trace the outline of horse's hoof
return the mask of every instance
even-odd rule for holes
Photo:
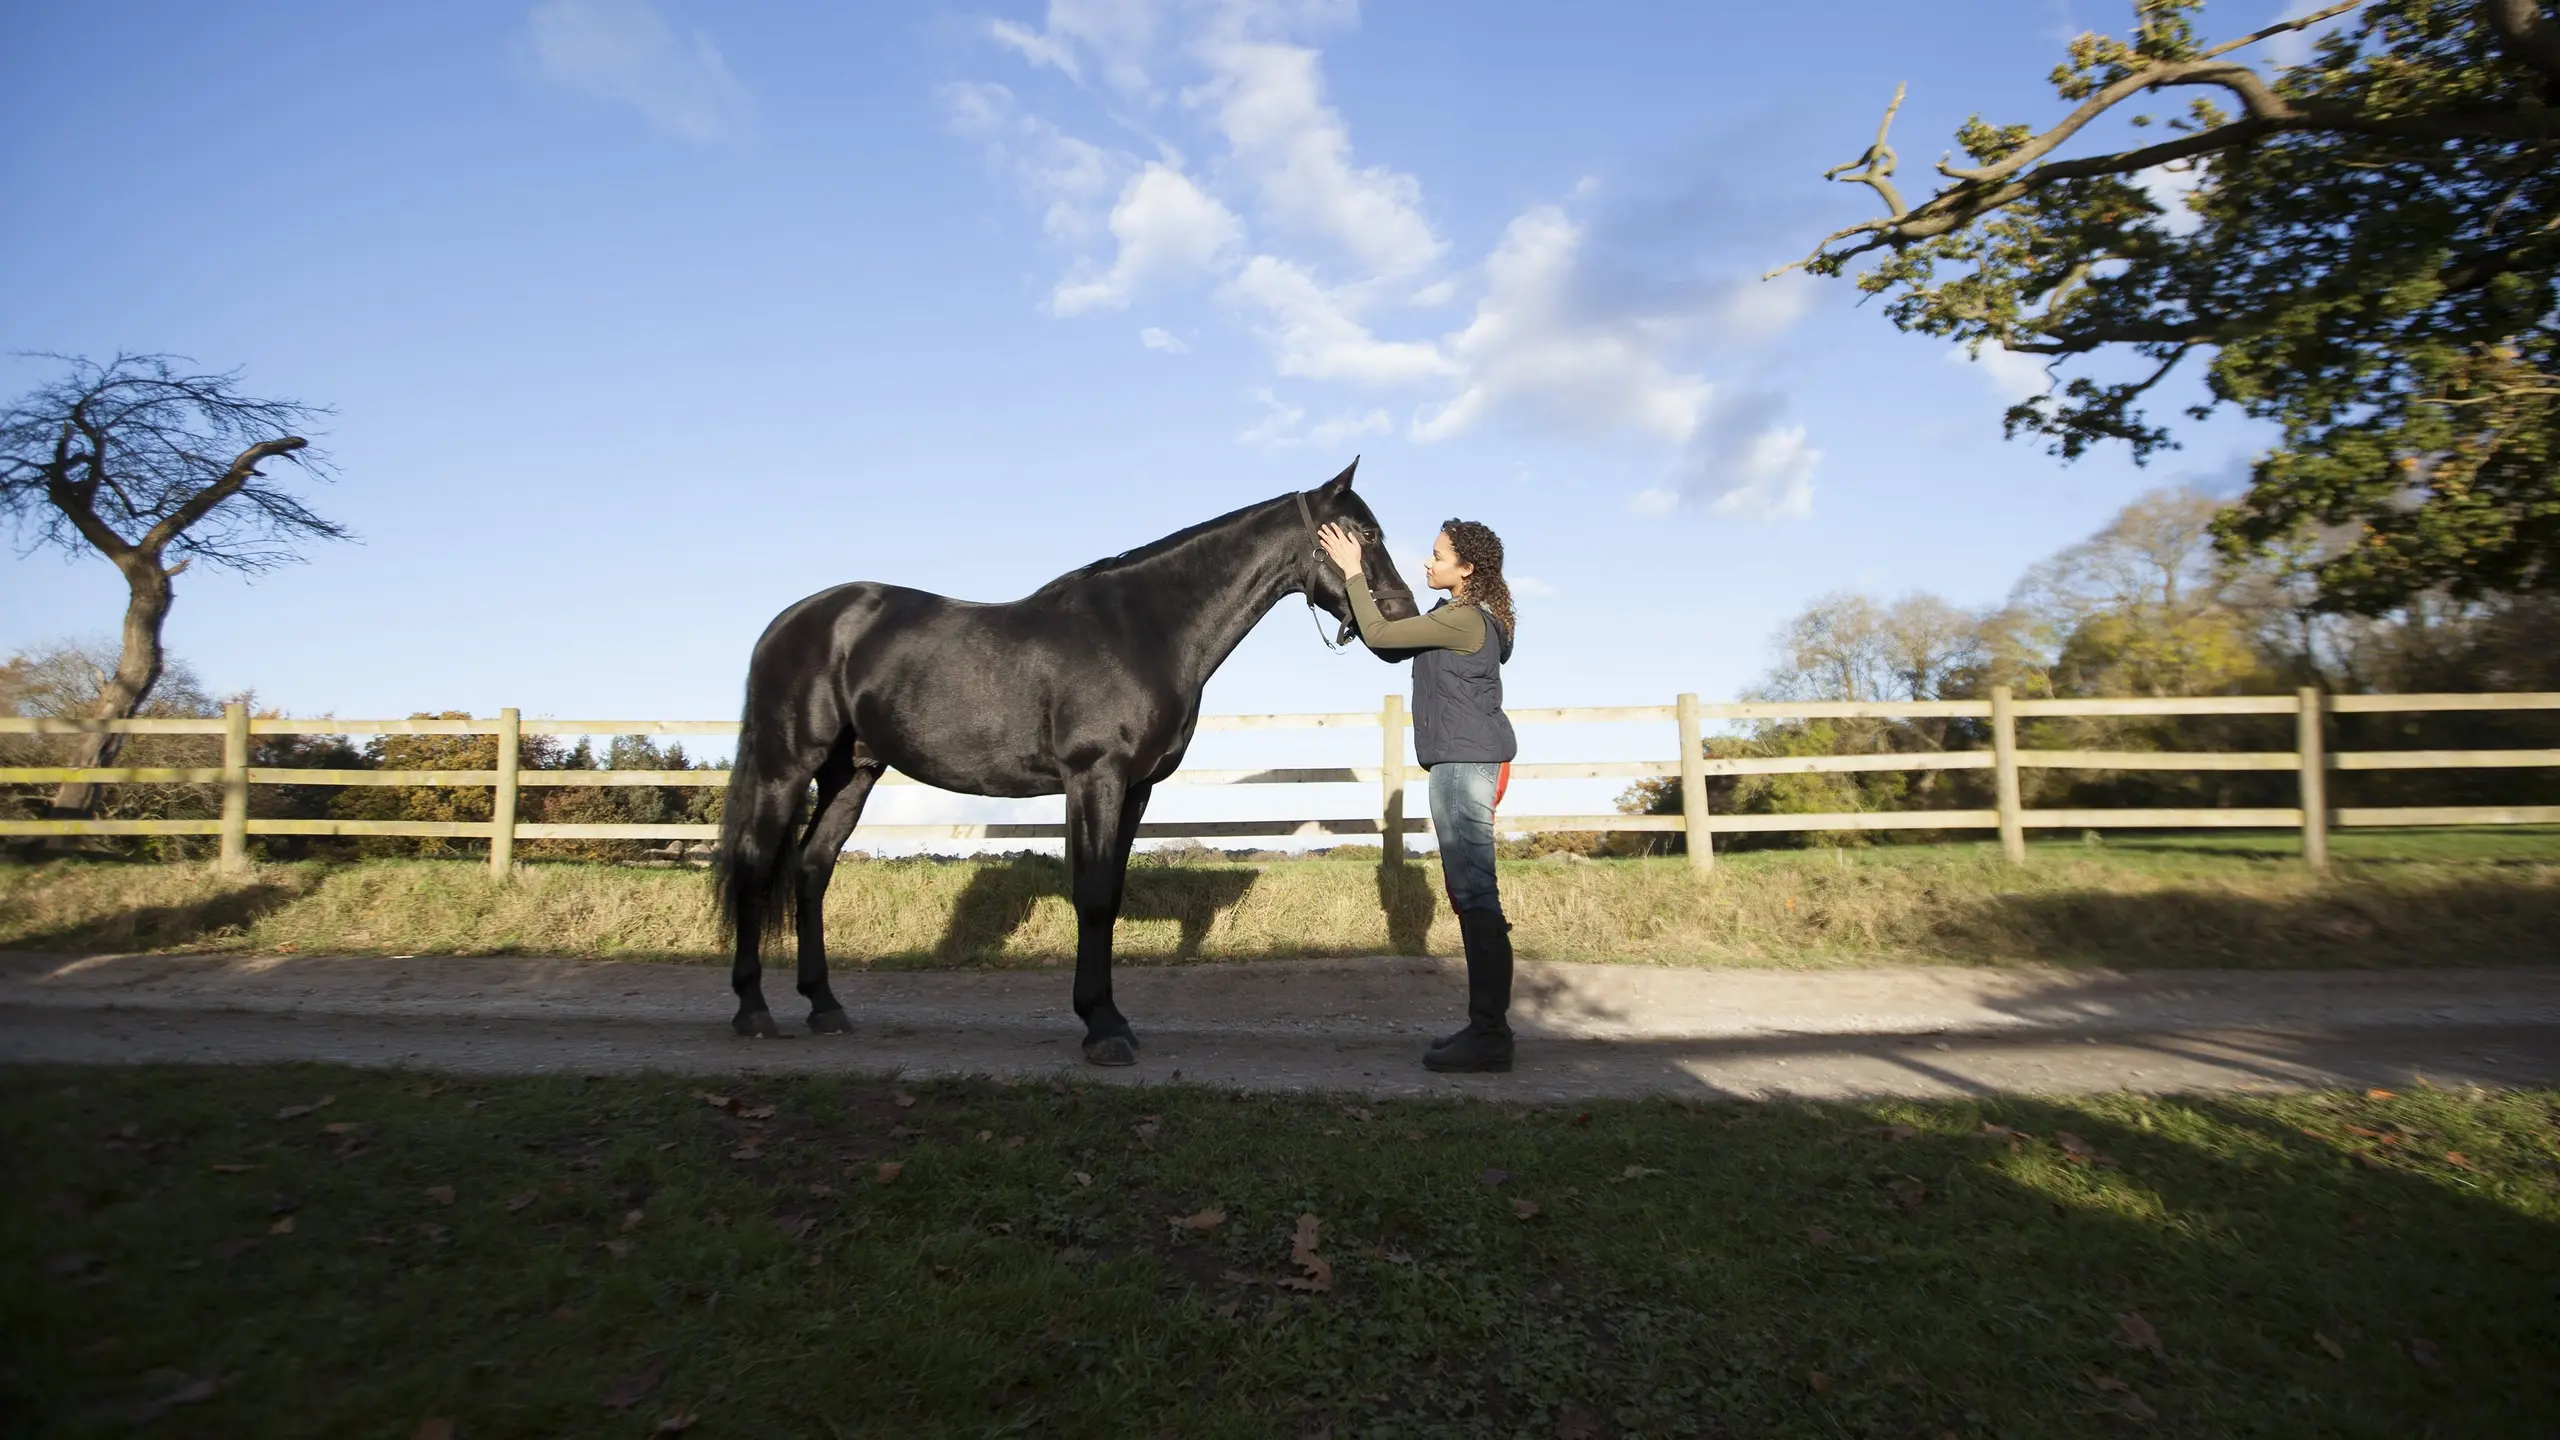
[[[1135,1037],[1130,1035],[1108,1035],[1089,1039],[1083,1044],[1083,1054],[1088,1062],[1100,1066],[1129,1066],[1137,1063],[1138,1057]]]
[[[742,1011],[732,1021],[733,1032],[740,1037],[780,1039],[785,1036],[769,1010]]]
[[[814,1034],[852,1034],[855,1028],[846,1011],[840,1007],[811,1013],[807,1021],[808,1027]]]

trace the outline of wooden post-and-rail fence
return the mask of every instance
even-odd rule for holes
[[[1680,754],[1665,760],[1515,763],[1514,781],[1679,779],[1680,815],[1502,815],[1500,831],[1682,832],[1694,870],[1712,868],[1714,834],[1836,830],[1996,830],[2008,860],[2022,862],[2027,829],[2298,828],[2307,863],[2325,866],[2330,827],[2560,824],[2560,806],[2405,806],[2331,809],[2324,799],[2329,771],[2560,767],[2560,749],[2327,752],[2323,741],[2326,714],[2560,710],[2560,692],[2325,696],[2312,688],[2291,695],[2019,700],[1999,686],[1987,700],[1701,704],[1693,693],[1670,705],[1511,710],[1515,725],[1674,722]],[[0,784],[197,784],[220,787],[220,818],[208,820],[0,820],[0,836],[218,835],[221,867],[245,868],[248,835],[451,837],[489,840],[493,875],[507,876],[518,839],[713,840],[719,827],[707,824],[527,823],[516,818],[523,786],[725,786],[726,770],[520,770],[519,749],[524,735],[736,736],[736,721],[526,721],[511,707],[492,719],[341,720],[252,717],[236,702],[219,718],[96,720],[0,717],[0,734],[221,734],[224,760],[220,768],[0,767]],[[1404,835],[1429,832],[1429,821],[1406,816],[1408,717],[1402,696],[1388,695],[1378,712],[1202,716],[1199,731],[1378,727],[1383,735],[1380,766],[1182,770],[1165,783],[1180,785],[1373,783],[1381,788],[1375,819],[1172,820],[1142,824],[1141,837],[1380,837],[1387,858],[1402,856]],[[1992,769],[1994,809],[1730,815],[1709,813],[1708,775]],[[2025,809],[2018,773],[2030,769],[2294,772],[2299,803],[2279,808]],[[1831,718],[1951,718],[1989,721],[1991,749],[1827,756],[1711,757],[1704,752],[1703,722]],[[2293,751],[2170,752],[2019,749],[2015,729],[2020,718],[2292,715],[2297,739]],[[494,735],[497,768],[486,771],[347,770],[249,765],[254,735]],[[250,785],[489,787],[495,808],[489,822],[251,818]],[[864,836],[961,840],[1063,838],[1060,823],[863,824]],[[882,784],[919,783],[892,772]]]

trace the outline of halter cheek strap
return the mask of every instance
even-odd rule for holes
[[[1317,573],[1314,567],[1319,563],[1323,554],[1316,527],[1303,491],[1292,491],[1293,497],[1309,542],[1302,561],[1302,591],[1320,640],[1328,650],[1338,653],[1344,648],[1326,635],[1323,622],[1325,618],[1313,597]]]

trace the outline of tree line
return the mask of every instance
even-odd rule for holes
[[[1845,591],[1817,598],[1771,636],[1772,667],[1745,700],[1981,700],[2000,684],[2021,698],[2165,697],[2283,693],[2308,684],[2332,694],[2560,690],[2560,596],[2543,593],[2465,599],[2440,589],[2378,618],[2324,606],[2317,572],[2283,550],[2231,555],[2215,543],[2221,503],[2189,487],[2144,493],[2093,535],[2030,567],[2001,604],[1970,608],[1922,591],[1891,599]],[[1709,777],[1711,810],[1752,814],[1991,808],[1993,778],[1984,770]],[[2296,802],[2294,776],[2280,772],[2021,770],[2022,800],[2033,808],[2288,806]],[[2291,750],[2292,716],[2027,718],[2017,723],[2022,748],[2137,751]],[[1988,721],[1935,718],[1766,722],[1705,742],[1711,757],[1916,753],[1989,749]],[[2560,721],[2531,711],[2332,715],[2328,735],[2331,749],[2560,748]],[[2549,770],[2343,771],[2329,780],[2332,805],[2560,804],[2560,775]],[[1728,836],[1733,847],[1883,843],[1879,831]],[[1623,813],[1679,814],[1677,779],[1634,785],[1618,801]],[[1680,836],[1624,835],[1581,843],[1554,836],[1543,847],[1624,851],[1680,847]]]

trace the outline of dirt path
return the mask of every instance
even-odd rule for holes
[[[499,1073],[796,1070],[1038,1076],[1402,1095],[1464,1093],[1546,1101],[1605,1095],[1800,1097],[2090,1091],[2258,1091],[2334,1085],[2560,1084],[2560,969],[2447,972],[2102,972],[2029,969],[1899,968],[1815,972],[1683,970],[1524,963],[1518,989],[1519,1069],[1509,1076],[1435,1077],[1416,1063],[1424,1037],[1452,1024],[1462,987],[1456,962],[1410,958],[1137,968],[1120,973],[1118,995],[1146,1042],[1144,1064],[1116,1073],[1082,1065],[1063,971],[844,974],[836,987],[862,1028],[858,1036],[747,1043],[727,1035],[725,974],[706,967],[537,959],[69,956],[0,955],[0,1060],[96,1063],[318,1060]],[[769,978],[769,993],[788,996],[788,975]]]

